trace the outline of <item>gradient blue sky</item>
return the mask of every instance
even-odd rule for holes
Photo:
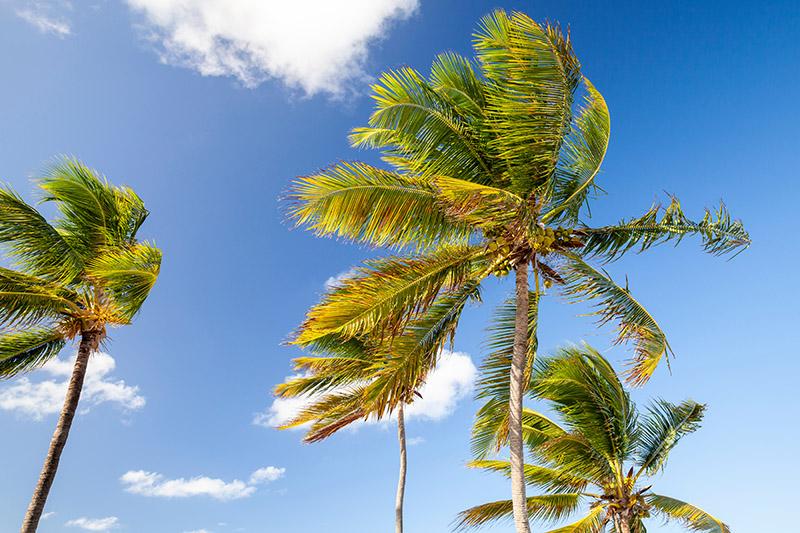
[[[612,140],[600,182],[608,194],[593,205],[593,223],[602,224],[640,213],[667,192],[678,196],[693,216],[722,199],[752,232],[753,247],[732,261],[709,257],[692,241],[627,258],[608,268],[618,279],[624,279],[662,324],[676,353],[671,376],[664,367],[636,398],[694,399],[711,404],[703,429],[680,444],[656,490],[690,501],[727,520],[736,532],[788,531],[796,506],[798,421],[796,336],[798,320],[796,199],[800,70],[800,8],[796,2],[695,2],[643,3],[421,1],[412,15],[390,24],[382,41],[369,41],[365,55],[336,99],[324,90],[311,96],[274,78],[252,87],[229,76],[209,76],[159,60],[151,21],[119,2],[0,2],[0,125],[0,177],[31,199],[30,181],[56,153],[75,154],[117,182],[133,186],[153,213],[141,232],[165,251],[161,276],[135,327],[113,331],[110,349],[117,367],[105,378],[137,387],[147,404],[136,410],[105,402],[78,417],[49,500],[41,533],[81,531],[71,520],[115,517],[119,530],[140,533],[223,532],[377,532],[391,529],[397,463],[395,435],[391,427],[364,427],[313,446],[301,445],[297,432],[279,432],[251,422],[272,403],[271,387],[290,373],[290,359],[300,352],[280,344],[322,292],[325,281],[375,252],[290,230],[277,200],[291,179],[342,159],[377,159],[347,147],[346,132],[364,123],[371,109],[365,77],[404,63],[425,70],[435,54],[443,50],[470,51],[470,36],[478,18],[493,7],[520,8],[536,18],[569,23],[585,72],[606,97],[612,114]],[[425,441],[411,447],[407,502],[408,532],[446,532],[456,513],[470,505],[508,496],[505,480],[466,469],[470,422],[476,406],[468,396],[445,419],[409,422],[409,436]],[[55,414],[37,419],[18,409],[0,409],[0,532],[18,529],[55,423]],[[206,496],[164,498],[126,492],[120,476],[141,469],[170,479],[200,477],[246,482],[253,471],[267,465],[286,469],[282,478],[255,486],[250,496],[225,502]],[[609,331],[596,332],[580,307],[566,305],[554,296],[544,302],[540,342],[545,352],[569,341],[587,340],[621,363],[627,352],[611,347]],[[469,309],[454,346],[479,363],[485,325],[492,309],[510,289],[507,282],[490,285],[483,306]],[[34,26],[42,16],[65,26]],[[679,531],[654,522],[651,532]],[[31,375],[30,385],[55,377]],[[0,394],[19,382],[0,383]]]

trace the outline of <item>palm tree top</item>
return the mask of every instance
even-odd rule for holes
[[[137,233],[148,214],[143,202],[131,189],[112,185],[100,174],[73,158],[62,158],[52,165],[38,181],[42,201],[55,203],[59,215],[51,222],[9,188],[0,189],[0,242],[12,268],[0,268],[0,377],[6,378],[39,366],[57,354],[65,342],[86,331],[97,332],[97,343],[105,336],[106,326],[129,324],[139,310],[154,284],[160,271],[161,251],[150,243],[137,241]]]
[[[722,521],[683,501],[654,493],[652,475],[664,469],[670,453],[682,438],[699,428],[706,406],[689,400],[676,404],[656,399],[643,413],[639,412],[611,365],[596,351],[587,345],[563,348],[555,357],[537,359],[533,395],[552,409],[559,421],[530,409],[524,409],[523,431],[532,461],[524,467],[527,485],[546,493],[528,498],[529,516],[546,523],[564,519],[588,504],[589,514],[571,525],[552,530],[559,533],[587,531],[599,533],[609,528],[616,533],[644,533],[644,520],[654,515],[681,523],[690,530],[718,533],[729,533],[729,528]],[[473,507],[460,515],[458,526],[462,528],[484,525],[510,516],[511,501],[499,501]],[[510,466],[506,460],[480,460],[470,463],[472,467],[509,474]]]

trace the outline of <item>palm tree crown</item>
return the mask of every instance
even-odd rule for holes
[[[362,163],[342,163],[296,181],[291,192],[291,217],[317,234],[398,251],[403,255],[371,261],[309,311],[293,342],[314,348],[365,337],[394,337],[432,306],[448,300],[453,305],[446,316],[457,322],[463,307],[458,300],[476,296],[482,282],[492,276],[502,277],[515,270],[516,294],[510,310],[512,328],[486,360],[478,394],[486,401],[475,424],[476,451],[482,455],[509,442],[515,467],[511,472],[518,532],[525,533],[520,415],[536,349],[536,325],[542,286],[555,285],[572,301],[592,300],[601,323],[616,322],[618,342],[632,341],[635,353],[627,372],[630,382],[642,385],[671,350],[660,325],[626,289],[589,263],[593,259],[604,262],[669,241],[678,242],[688,235],[700,236],[705,250],[717,256],[749,246],[749,237],[740,221],[733,219],[723,205],[692,222],[674,197],[665,208],[655,205],[640,215],[609,226],[591,227],[582,221],[608,146],[611,120],[603,96],[582,73],[569,36],[553,25],[540,25],[524,14],[497,11],[483,19],[474,37],[475,61],[450,52],[437,56],[427,77],[408,67],[385,73],[373,88],[375,108],[367,127],[355,128],[350,138],[354,146],[381,149],[391,171]],[[387,401],[390,408],[406,401],[402,387]]]
[[[588,508],[588,514],[576,522],[550,531],[550,533],[584,532],[645,533],[644,521],[652,515],[682,523],[688,530],[715,533],[729,533],[729,528],[721,521],[691,504],[652,492],[649,476],[663,469],[670,453],[680,439],[699,428],[706,406],[689,400],[676,405],[662,400],[655,400],[641,417],[612,367],[599,353],[587,346],[562,349],[556,357],[538,359],[533,394],[547,403],[562,420],[561,424],[536,411],[526,409],[524,415],[524,435],[533,462],[524,466],[527,486],[546,493],[528,498],[528,511],[531,518],[547,522],[562,520],[582,508]],[[509,517],[511,513],[511,501],[498,501],[471,508],[460,515],[459,526],[463,528],[482,525]],[[482,460],[471,463],[472,467],[508,474],[510,467],[508,461]]]

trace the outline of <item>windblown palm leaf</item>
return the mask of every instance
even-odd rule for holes
[[[563,519],[583,505],[589,504],[589,514],[569,525],[554,529],[551,533],[582,532],[601,533],[611,526],[614,533],[645,531],[643,522],[654,513],[679,522],[691,531],[731,533],[724,523],[692,505],[650,492],[651,483],[643,483],[643,475],[654,473],[665,464],[668,454],[681,438],[698,429],[705,407],[688,400],[677,406],[662,400],[656,401],[645,417],[639,417],[629,396],[610,364],[596,351],[587,346],[562,349],[555,357],[541,359],[537,362],[533,390],[536,397],[547,402],[563,421],[564,433],[529,441],[529,452],[537,462],[525,465],[526,481],[531,488],[543,490],[547,493],[528,500],[551,499],[562,493],[573,499],[557,513],[531,513],[530,518],[545,523]],[[458,524],[462,528],[487,524],[508,517],[511,509],[511,501],[500,501],[474,507],[461,513]],[[507,474],[511,468],[508,461],[474,461],[470,467]]]

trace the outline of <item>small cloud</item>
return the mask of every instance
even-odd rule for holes
[[[326,291],[328,291],[340,287],[344,281],[352,277],[356,274],[357,270],[355,268],[351,268],[327,279],[324,284]]]
[[[235,479],[229,482],[205,476],[198,476],[187,479],[183,478],[167,479],[161,474],[141,470],[126,472],[120,479],[126,492],[150,497],[173,498],[183,498],[201,496],[205,496],[224,501],[247,498],[257,491],[257,485],[276,480],[284,475],[286,469],[269,466],[257,470],[252,473],[248,482]]]
[[[71,35],[72,32],[70,23],[63,15],[55,13],[71,7],[68,2],[55,0],[51,1],[34,0],[23,3],[24,7],[19,8],[15,12],[17,16],[41,32],[41,33],[54,35],[61,38]]]
[[[317,0],[296,0],[292,2],[271,2],[257,0],[127,0],[128,5],[143,18],[142,28],[147,39],[154,44],[162,62],[192,69],[204,76],[227,76],[236,78],[246,87],[254,87],[268,79],[278,79],[291,89],[298,89],[309,96],[319,93],[340,96],[349,90],[353,81],[367,78],[364,68],[370,46],[386,36],[392,22],[410,17],[417,9],[419,0],[341,0],[334,2],[321,2]]]
[[[261,468],[252,473],[249,479],[250,485],[256,485],[277,480],[283,477],[285,473],[285,468],[280,468],[272,466],[266,466],[268,467]]]
[[[64,524],[68,527],[77,527],[89,531],[102,532],[111,530],[119,527],[119,519],[114,516],[101,518],[89,518],[83,517],[71,520],[70,520]]]
[[[21,377],[11,385],[0,389],[0,410],[10,411],[37,421],[42,420],[45,416],[59,413],[62,407],[75,358],[74,355],[69,361],[56,357],[30,376]],[[110,403],[129,411],[141,409],[146,403],[145,398],[139,394],[139,387],[127,385],[124,380],[116,380],[108,376],[114,371],[116,364],[113,356],[99,351],[90,358],[81,398],[81,415],[92,407],[104,403]],[[32,377],[48,375],[52,379],[36,380]]]
[[[429,376],[425,384],[421,387],[419,392],[422,397],[417,399],[405,408],[405,419],[440,420],[452,414],[458,403],[472,392],[477,370],[470,356],[466,353],[443,350],[436,368]],[[256,414],[253,419],[253,424],[267,427],[277,427],[286,423],[295,418],[303,408],[318,397],[317,395],[289,398],[275,398],[266,410]],[[369,420],[363,423],[370,424],[378,423],[374,420]]]
[[[418,437],[412,437],[407,440],[407,444],[410,446],[415,446],[421,444],[425,442],[425,439],[422,437],[416,436]]]
[[[44,520],[46,520],[50,518],[56,514],[56,512],[46,512],[42,515],[41,519]]]

